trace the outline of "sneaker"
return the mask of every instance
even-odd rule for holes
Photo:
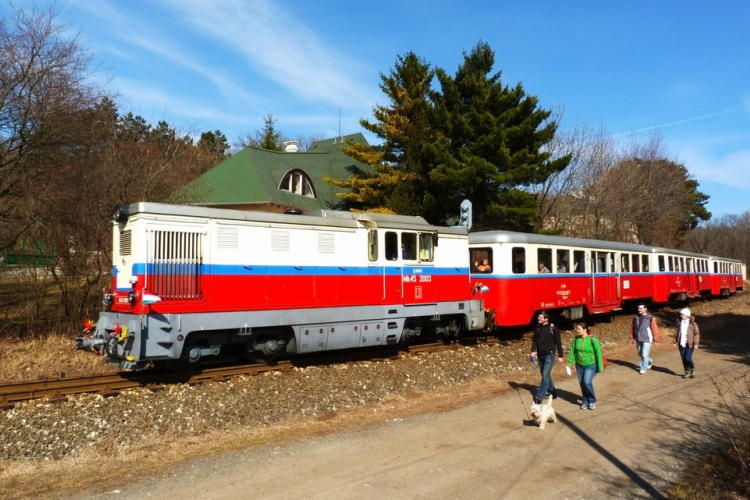
[[[586,404],[582,404],[580,407],[581,410],[584,410],[589,408],[590,407]]]
[[[651,364],[650,362],[647,369],[650,370],[652,369],[653,363],[652,361]]]
[[[595,404],[590,404],[588,407],[589,410],[595,410],[596,406]]]
[[[641,374],[645,374],[646,372],[646,370],[640,370],[639,373]]]
[[[689,378],[690,376],[690,372],[688,371],[687,373],[686,371],[682,378],[685,379]]]
[[[695,369],[692,369],[690,372],[690,378],[694,378],[695,376]]]

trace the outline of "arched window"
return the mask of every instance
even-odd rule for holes
[[[287,172],[282,179],[279,186],[279,190],[288,191],[292,193],[313,198],[316,198],[314,186],[311,180],[306,173],[298,169],[294,169]]]

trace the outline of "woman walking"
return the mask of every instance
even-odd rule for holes
[[[684,379],[695,377],[695,366],[692,359],[693,352],[699,348],[700,331],[697,324],[691,316],[691,311],[687,308],[680,310],[680,319],[677,324],[674,335],[673,348],[679,347],[679,350],[685,374],[683,376]]]
[[[576,336],[572,342],[568,363],[568,366],[575,364],[578,379],[582,393],[582,403],[580,407],[582,409],[594,410],[596,406],[596,397],[593,385],[593,380],[596,373],[604,370],[600,343],[597,338],[591,335],[590,327],[585,323],[577,323],[575,326]]]

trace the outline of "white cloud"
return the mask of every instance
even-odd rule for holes
[[[183,119],[194,121],[194,125],[199,126],[201,122],[210,122],[209,128],[223,128],[217,125],[222,123],[242,126],[247,123],[235,110],[228,112],[223,108],[205,105],[196,102],[156,86],[149,85],[143,81],[124,78],[117,78],[117,92],[128,101],[137,103],[145,109],[150,110],[161,110],[147,112],[135,110],[134,114],[141,114],[149,122],[155,122],[161,120],[172,122],[175,115]],[[149,113],[160,113],[156,116],[150,116]]]
[[[374,100],[368,99],[371,89],[357,81],[356,75],[363,71],[365,67],[361,63],[348,59],[334,47],[327,44],[316,34],[272,1],[260,0],[247,1],[237,0],[227,0],[217,3],[212,0],[162,0],[163,4],[205,35],[222,42],[227,49],[235,51],[242,55],[246,62],[270,80],[280,85],[303,100],[320,102],[335,106],[348,107],[365,105],[369,107]]]
[[[166,64],[174,64],[191,72],[212,83],[220,95],[231,101],[253,102],[261,99],[257,94],[247,91],[247,87],[235,82],[227,71],[202,62],[190,56],[191,50],[178,42],[162,25],[152,23],[148,20],[128,16],[112,4],[100,1],[85,6],[100,19],[107,21],[120,43],[98,46],[115,56],[134,63],[144,57],[144,53],[150,54]],[[143,80],[149,80],[146,74]]]
[[[692,176],[699,181],[710,181],[726,185],[741,190],[750,192],[750,177],[747,173],[750,168],[750,149],[743,149],[720,155],[712,154],[703,149],[689,147],[680,149],[679,156],[679,161],[685,164]]]

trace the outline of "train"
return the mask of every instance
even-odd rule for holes
[[[454,339],[464,334],[496,333],[500,328],[530,324],[541,309],[568,320],[616,311],[636,302],[665,303],[732,294],[742,289],[746,268],[741,261],[649,246],[501,231],[470,232],[467,226],[434,226],[421,217],[326,210],[275,213],[144,202],[116,206],[112,217],[113,259],[111,287],[103,291],[104,307],[96,323],[89,320],[75,339],[77,348],[103,356],[119,368],[137,370],[148,366],[183,369],[203,361],[234,357],[270,362],[280,356],[379,346],[397,346],[419,338]]]
[[[423,335],[451,338],[463,331],[481,329],[486,322],[481,287],[473,286],[467,257],[469,240],[466,228],[433,226],[420,217],[322,210],[282,214],[141,202],[117,207],[113,214],[113,264],[111,289],[104,290],[104,310],[95,324],[89,320],[76,339],[77,348],[105,355],[110,362],[124,369],[139,369],[149,364],[159,367],[178,366],[227,355],[269,362],[283,352],[291,355],[350,348],[395,345]]]
[[[528,324],[540,310],[545,310],[557,317],[572,320],[634,308],[638,303],[653,304],[681,303],[700,298],[727,297],[743,289],[747,269],[743,261],[652,246],[596,240],[503,231],[488,231],[469,234],[473,281],[489,288],[484,297],[485,303],[491,311],[490,329]],[[486,259],[487,263],[482,273],[479,268]]]

